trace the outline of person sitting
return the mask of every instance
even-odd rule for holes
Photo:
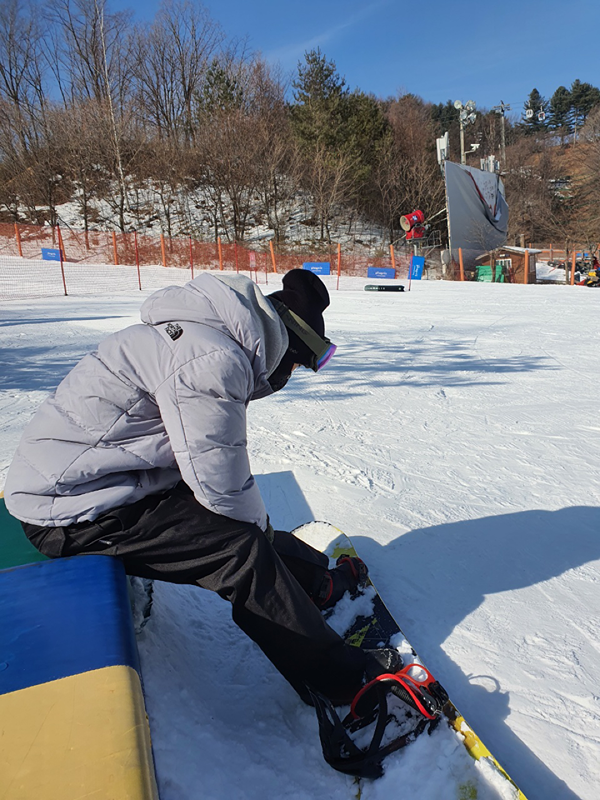
[[[23,522],[24,531],[37,550],[52,558],[96,553],[121,559],[128,574],[210,589],[231,603],[234,621],[260,648],[306,702],[310,702],[310,691],[318,691],[335,703],[349,703],[363,683],[366,671],[389,669],[389,653],[365,652],[348,644],[328,625],[321,612],[366,579],[366,567],[357,559],[344,559],[331,570],[326,556],[286,531],[274,531],[249,464],[246,415],[248,403],[280,391],[300,365],[316,372],[328,363],[336,348],[325,335],[323,313],[330,303],[325,284],[314,273],[296,268],[285,275],[282,289],[266,297],[246,276],[203,273],[182,287],[168,286],[148,296],[141,309],[141,322],[105,337],[95,352],[85,355],[42,404],[24,432],[6,479],[5,495],[8,511]]]

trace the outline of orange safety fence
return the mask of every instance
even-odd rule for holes
[[[0,298],[39,297],[56,294],[89,293],[96,291],[125,291],[131,288],[146,289],[165,284],[164,268],[173,268],[166,282],[184,282],[193,277],[195,270],[235,270],[248,273],[256,280],[267,283],[273,273],[282,274],[307,262],[330,262],[330,275],[368,277],[368,267],[396,269],[396,278],[407,279],[409,270],[410,254],[403,250],[384,256],[343,251],[338,245],[332,245],[329,252],[290,254],[277,253],[270,241],[268,250],[254,250],[246,245],[222,242],[201,242],[190,237],[75,230],[61,227],[0,223]],[[60,282],[58,261],[41,260],[43,248],[52,249],[60,260]],[[99,264],[103,275],[111,275],[107,286],[101,285]],[[34,271],[22,269],[25,261],[36,263]]]
[[[259,269],[264,269],[267,261],[269,270],[284,272],[306,261],[330,261],[332,274],[337,270],[337,245],[332,245],[330,252],[290,254],[273,253],[276,264],[274,269],[270,252],[253,250],[250,246],[220,242],[203,242],[184,236],[171,237],[142,234],[93,231],[82,231],[61,227],[0,223],[0,255],[17,256],[29,259],[40,259],[42,248],[61,249],[64,260],[73,263],[133,264],[205,269],[217,268],[247,270],[253,257],[260,264]],[[392,267],[392,256],[366,255],[342,252],[341,273],[366,276],[367,266]],[[409,256],[396,252],[395,265],[403,278],[403,270],[407,274]]]

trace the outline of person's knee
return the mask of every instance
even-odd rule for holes
[[[279,558],[264,533],[258,526],[251,524],[240,524],[237,528],[229,533],[221,551],[224,561],[219,575],[223,585],[219,593],[230,601],[236,603],[240,602],[245,603],[253,595],[262,594],[266,588],[274,585]]]

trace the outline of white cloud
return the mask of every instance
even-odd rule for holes
[[[285,67],[295,66],[306,52],[326,44],[341,37],[343,33],[354,27],[377,10],[384,6],[389,4],[390,0],[379,0],[359,9],[346,20],[308,39],[279,47],[264,54],[266,59],[273,62],[279,62]]]

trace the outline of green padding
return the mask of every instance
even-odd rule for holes
[[[10,515],[6,508],[4,499],[0,497],[0,570],[41,561],[49,560],[33,547],[25,535],[19,521]]]
[[[504,268],[500,265],[498,265],[493,269],[491,265],[481,265],[476,268],[476,280],[482,282],[505,282]]]

